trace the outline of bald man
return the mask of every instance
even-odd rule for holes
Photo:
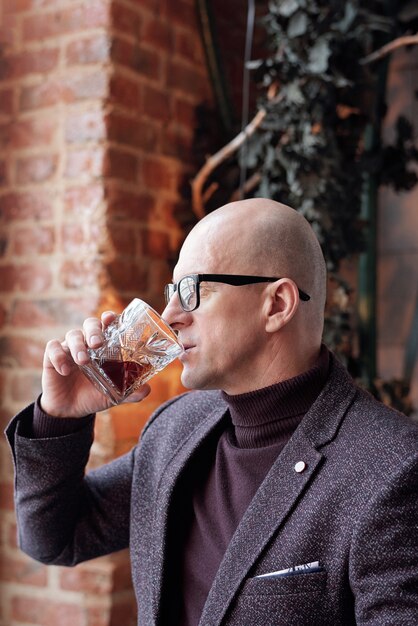
[[[27,553],[45,563],[68,565],[130,547],[133,583],[138,600],[138,626],[323,626],[418,624],[417,494],[418,426],[361,391],[321,341],[326,288],[326,268],[319,244],[308,222],[293,209],[269,200],[257,199],[228,204],[202,219],[185,240],[171,282],[165,289],[167,305],[162,317],[176,330],[184,346],[182,383],[193,391],[168,401],[151,417],[136,448],[122,457],[84,476],[84,470],[93,438],[94,413],[110,406],[105,397],[93,388],[77,367],[88,361],[87,347],[98,347],[103,341],[102,329],[115,317],[110,311],[68,332],[64,341],[52,341],[46,346],[41,398],[12,421],[7,432],[16,463],[16,500],[20,545]],[[128,399],[137,403],[150,391],[146,384]]]

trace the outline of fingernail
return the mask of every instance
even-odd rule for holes
[[[93,336],[92,336],[90,341],[91,345],[99,345],[101,343],[101,339],[100,336],[96,335],[95,335]]]
[[[67,364],[63,364],[61,367],[61,375],[66,376],[70,373],[71,369],[69,365]]]
[[[77,354],[77,359],[80,361],[85,361],[89,359],[87,352],[83,351],[79,351]]]

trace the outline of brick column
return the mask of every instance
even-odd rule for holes
[[[119,310],[134,296],[142,297],[158,309],[162,307],[161,287],[171,274],[170,261],[176,254],[186,224],[194,219],[181,191],[195,170],[192,149],[195,107],[211,97],[197,26],[193,0],[88,0],[0,0],[0,357],[1,425],[39,393],[43,346],[50,337],[61,337],[68,328],[79,326],[84,318],[109,307]],[[12,494],[12,467],[5,441],[0,442],[0,626],[14,626],[23,623],[45,626],[128,626],[135,624],[135,604],[131,586],[127,552],[99,559],[72,569],[40,566],[17,550]],[[95,466],[124,452],[134,444],[146,417],[162,401],[179,390],[178,367],[174,364],[154,380],[152,395],[139,407],[120,407],[99,416],[90,464]]]

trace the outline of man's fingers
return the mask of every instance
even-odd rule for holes
[[[58,373],[66,377],[71,371],[73,362],[69,353],[69,350],[65,343],[61,343],[57,340],[50,340],[46,346],[44,360],[44,366],[48,367],[50,363]]]
[[[88,346],[92,348],[96,348],[102,345],[104,339],[102,329],[102,324],[100,319],[92,317],[85,319],[83,325],[83,329],[86,342]]]
[[[71,355],[75,363],[79,365],[83,365],[89,362],[90,358],[87,349],[83,332],[79,330],[74,329],[67,332],[65,338],[66,343],[71,353]]]
[[[104,328],[105,328],[117,318],[118,316],[115,312],[111,311],[104,311],[101,316],[101,320],[103,327]]]

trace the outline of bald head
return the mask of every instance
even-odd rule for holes
[[[197,241],[202,257],[210,258],[213,265],[212,271],[256,275],[286,277],[291,278],[300,288],[311,296],[310,307],[310,315],[316,310],[322,319],[326,294],[326,270],[324,258],[318,241],[311,227],[305,218],[292,208],[268,199],[256,198],[228,204],[211,213],[201,220],[191,232],[184,245],[187,249]],[[210,271],[207,266],[204,271]]]
[[[182,284],[181,279],[191,274],[225,274],[273,277],[278,280],[234,286],[215,277],[202,280],[203,285],[195,290],[202,300],[189,312],[180,297],[170,299],[164,312],[164,319],[178,331],[180,340],[187,346],[183,362],[182,380],[186,387],[200,389],[221,389],[233,394],[261,388],[292,377],[308,370],[317,360],[322,339],[326,279],[325,264],[319,244],[308,222],[292,208],[264,198],[230,203],[209,214],[194,227],[183,244],[173,278],[181,297],[188,297],[189,279]],[[308,301],[301,300],[295,285],[311,296]]]

